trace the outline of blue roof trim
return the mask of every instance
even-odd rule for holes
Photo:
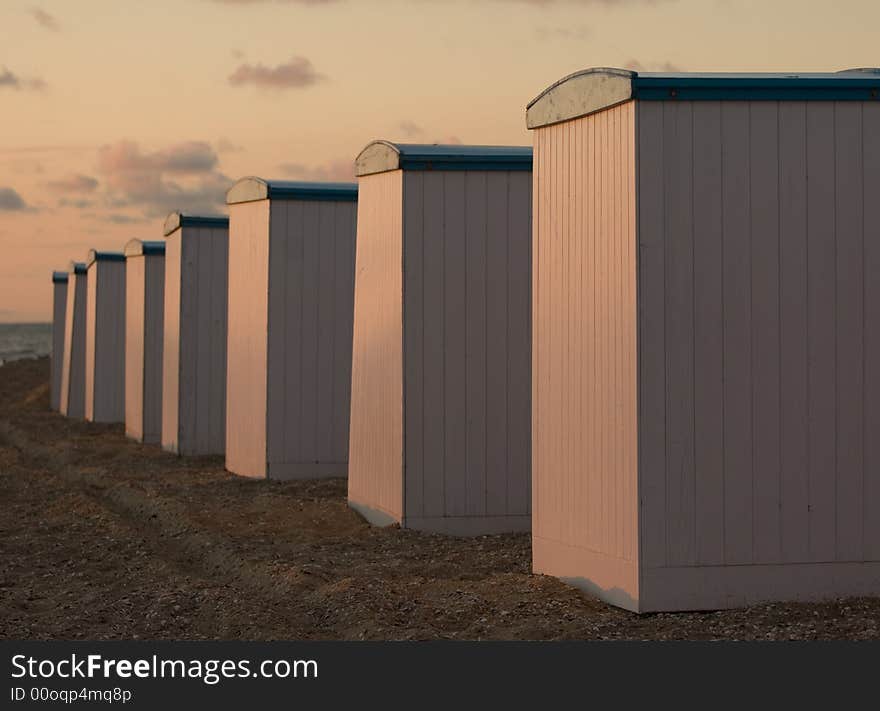
[[[290,199],[313,200],[346,201],[357,201],[358,195],[358,187],[356,183],[331,183],[309,182],[279,181],[267,181],[269,199]]]
[[[74,274],[83,275],[87,273],[87,267],[86,263],[82,262],[71,262],[68,268],[68,274]]]
[[[227,191],[226,198],[227,204],[236,204],[269,199],[282,200],[299,200],[341,202],[356,202],[358,197],[358,187],[356,183],[334,182],[314,182],[267,180],[258,177],[250,176],[239,180]]]
[[[406,170],[476,170],[483,171],[498,170],[509,171],[522,170],[531,171],[533,166],[533,151],[532,147],[507,146],[437,145],[415,144],[394,144],[400,156],[400,168]]]
[[[165,255],[165,241],[142,241],[142,255]]]
[[[52,276],[52,283],[68,283],[68,273],[60,271],[53,271]]]
[[[382,140],[376,140],[367,145],[356,159],[357,175],[362,176],[393,170],[429,171],[531,171],[533,167],[533,148],[528,146],[510,146],[415,144],[400,144]]]
[[[89,253],[87,261],[87,266],[99,261],[121,262],[125,262],[126,258],[124,252],[102,251],[92,249]]]
[[[639,73],[632,77],[633,97],[642,100],[725,100],[776,101],[783,100],[806,101],[865,101],[880,100],[880,74],[869,71],[851,71],[846,72],[815,74],[708,74],[686,73],[677,74]]]
[[[196,227],[228,227],[229,223],[229,218],[225,216],[204,216],[182,215],[180,217],[179,226],[183,227],[187,226]]]

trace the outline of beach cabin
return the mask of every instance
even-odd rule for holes
[[[165,243],[161,241],[142,241],[135,238],[125,245],[126,268],[125,413],[125,430],[128,437],[144,443],[158,443],[161,439],[162,411],[162,377],[164,328]]]
[[[164,449],[183,455],[223,454],[225,437],[228,255],[228,217],[185,215],[174,211],[165,220],[165,271],[162,409],[161,444]]]
[[[125,255],[121,252],[100,251],[92,249],[87,260],[87,277],[85,367],[85,419],[94,422],[111,423],[124,422],[125,412]]]
[[[375,525],[396,523],[409,528],[464,535],[528,530],[530,526],[531,260],[532,150],[528,147],[405,145],[376,140],[359,153],[356,164],[359,181],[348,503]]]
[[[50,365],[50,408],[55,411],[60,411],[62,379],[63,375],[64,343],[67,292],[68,288],[68,275],[66,271],[54,271],[52,275],[53,293],[53,302],[52,341]]]
[[[85,371],[87,286],[88,278],[86,263],[70,262],[68,273],[63,356],[59,412],[64,415],[75,418],[85,418]]]
[[[357,192],[357,184],[283,182],[244,177],[226,194],[230,210],[229,277],[229,317],[226,428],[226,466],[229,471],[245,476],[290,479],[342,476],[347,475],[351,372],[351,356]]]
[[[533,370],[533,564],[535,572],[557,576],[621,606],[638,612],[726,608],[773,600],[800,600],[880,593],[880,239],[874,215],[880,190],[880,74],[865,71],[822,74],[655,74],[601,68],[579,72],[557,82],[529,104],[526,116],[534,137],[535,169]]]

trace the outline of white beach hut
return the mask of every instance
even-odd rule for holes
[[[162,411],[161,443],[164,449],[184,455],[224,454],[225,444],[228,251],[228,218],[219,216],[196,216],[173,212],[165,220],[165,276]]]
[[[407,145],[379,141],[369,144],[356,159],[359,182],[348,502],[371,522],[466,535],[530,529],[530,332],[532,149],[528,147]]]
[[[124,422],[125,414],[125,257],[121,252],[99,251],[92,249],[86,262],[88,273],[86,312],[85,383],[85,418],[90,421],[107,423]]]
[[[125,246],[126,264],[126,325],[125,416],[126,436],[147,443],[158,443],[161,439],[162,411],[162,379],[164,324],[165,243],[161,241],[143,241],[134,239]]]
[[[229,310],[226,467],[239,475],[280,479],[343,476],[347,474],[351,369],[351,349],[357,185],[345,183],[297,183],[245,178],[236,183],[226,195],[230,208]]]
[[[63,353],[59,410],[64,415],[76,418],[83,418],[85,413],[85,364],[87,287],[88,275],[85,263],[71,262],[68,271],[66,310],[64,322],[64,349]]]
[[[68,275],[66,271],[54,271],[52,275],[53,293],[53,303],[52,340],[50,364],[50,408],[56,411],[60,410],[62,378],[63,376],[64,344]]]

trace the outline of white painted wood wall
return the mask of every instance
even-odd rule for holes
[[[60,400],[60,413],[75,418],[83,418],[85,414],[85,359],[86,329],[87,273],[76,273],[71,268],[68,279],[66,305],[64,347]]]
[[[86,319],[85,374],[85,417],[88,421],[107,423],[125,422],[125,260],[99,259],[88,266]]]
[[[162,445],[164,449],[184,455],[224,454],[225,447],[228,252],[228,228],[185,225],[166,236],[162,408]]]
[[[52,338],[50,372],[50,406],[52,410],[59,411],[60,409],[63,372],[66,306],[68,285],[67,281],[56,280],[53,276],[53,307]]]

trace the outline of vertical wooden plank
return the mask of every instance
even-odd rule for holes
[[[723,282],[721,108],[720,102],[695,102],[693,106],[694,117],[693,155],[694,265],[694,451],[695,481],[694,506],[695,562],[699,565],[721,565],[724,559],[723,363]]]
[[[146,292],[145,277],[146,258],[142,256],[131,256],[126,258],[126,290],[125,381],[125,435],[142,442],[144,431],[144,398],[146,391],[144,385],[145,348],[144,350]]]
[[[317,440],[316,457],[319,461],[328,462],[334,461],[333,456],[334,356],[334,320],[337,285],[335,281],[335,216],[337,211],[333,202],[322,202],[319,206],[319,231],[316,235],[318,242],[318,281],[316,287],[317,309],[317,370],[316,377],[317,391],[316,436]]]
[[[645,567],[663,567],[666,563],[666,497],[665,474],[666,448],[665,297],[664,293],[665,257],[664,168],[665,148],[663,140],[663,104],[654,102],[637,103],[639,134],[638,192],[639,296],[639,391],[640,401],[639,424],[640,559]]]
[[[287,379],[292,354],[288,349],[289,294],[299,285],[294,284],[294,276],[287,271],[289,256],[288,246],[295,238],[291,232],[299,227],[299,222],[289,225],[288,218],[290,207],[295,204],[287,201],[271,201],[268,206],[269,214],[268,229],[265,235],[254,233],[249,235],[250,240],[263,242],[267,261],[266,271],[268,275],[266,329],[266,420],[258,426],[266,428],[266,460],[269,466],[294,460],[295,450],[288,450],[288,440],[292,423],[287,418],[289,414]],[[234,207],[237,212],[242,208]]]
[[[487,289],[486,298],[487,320],[487,381],[486,385],[487,411],[486,473],[487,491],[486,508],[488,515],[503,515],[507,509],[508,435],[507,411],[508,353],[507,311],[508,277],[508,215],[509,175],[505,173],[490,173],[488,177],[487,226]]]
[[[750,188],[752,273],[751,277],[753,477],[754,555],[757,563],[778,563],[781,553],[780,496],[780,382],[779,221],[779,173],[778,104],[774,102],[753,102],[750,108]]]
[[[423,221],[423,319],[424,323],[423,368],[423,514],[427,517],[442,517],[445,510],[445,489],[444,474],[446,469],[444,444],[446,435],[444,426],[445,394],[444,354],[445,348],[444,290],[445,278],[444,247],[443,173],[426,173],[423,178],[424,186]]]
[[[284,456],[286,461],[304,461],[306,448],[303,442],[303,390],[302,385],[304,356],[303,351],[304,277],[304,244],[306,231],[305,208],[302,202],[287,202],[285,206],[287,217],[287,229],[279,238],[287,240],[285,314],[285,332],[284,355],[286,363],[285,376],[285,437]]]
[[[781,102],[780,107],[780,125],[786,128],[779,133],[780,289],[780,358],[783,365],[780,373],[781,407],[780,449],[781,505],[781,560],[788,563],[807,561],[809,548],[808,407],[807,210],[806,104],[802,102]]]
[[[334,371],[333,448],[335,461],[348,461],[352,348],[354,272],[356,221],[357,203],[337,203],[335,209],[335,220],[334,255],[336,294],[335,303]]]
[[[467,422],[466,401],[466,315],[467,311],[466,250],[466,231],[465,214],[467,203],[465,191],[465,173],[456,171],[443,173],[444,276],[443,295],[444,337],[443,352],[444,386],[444,516],[460,516],[466,514],[466,494],[467,490],[466,469]]]
[[[193,229],[192,239],[197,251],[197,286],[196,327],[197,337],[193,367],[195,387],[195,409],[194,438],[189,444],[191,454],[197,451],[203,452],[210,446],[212,429],[212,390],[214,385],[213,372],[213,335],[214,329],[212,304],[214,295],[213,238],[212,230],[205,228]]]
[[[318,460],[317,443],[317,413],[318,387],[317,377],[318,369],[318,298],[319,246],[318,241],[320,212],[319,203],[303,202],[304,218],[302,240],[303,246],[301,351],[302,355],[301,386],[301,431],[302,461],[314,462]]]
[[[487,174],[482,172],[468,172],[466,176],[465,190],[467,195],[465,214],[467,240],[466,247],[466,291],[467,295],[466,324],[467,441],[466,446],[466,513],[473,516],[484,515],[486,511],[486,430],[487,316],[486,307],[487,227]]]
[[[837,399],[836,403],[837,421],[836,458],[837,485],[836,490],[836,561],[863,561],[863,517],[852,513],[861,509],[863,497],[864,375],[864,333],[863,278],[864,242],[863,227],[862,104],[854,102],[835,103],[835,163],[836,307],[835,322]]]
[[[508,515],[526,515],[530,512],[531,462],[531,259],[530,239],[532,194],[531,174],[527,172],[510,173],[508,273],[508,334],[508,411],[509,437],[508,472]],[[579,264],[576,260],[572,265],[574,270],[579,271]],[[577,391],[572,394],[572,400],[577,401]],[[573,298],[579,297],[579,291],[574,291]]]
[[[835,361],[836,267],[834,197],[835,146],[834,105],[828,102],[808,102],[807,106],[808,232],[809,387],[810,399],[809,424],[810,480],[810,559],[814,561],[831,561],[835,559],[836,469],[836,370]]]
[[[665,257],[666,391],[666,518],[667,564],[673,566],[689,565],[695,562],[694,511],[694,323],[693,146],[693,105],[689,103],[664,102],[664,144]]]
[[[225,415],[226,399],[225,395],[227,356],[228,302],[228,229],[214,229],[211,242],[211,355],[210,426],[207,452],[222,454],[225,450]]]
[[[877,513],[877,503],[880,499],[880,241],[877,227],[880,222],[880,206],[877,199],[880,194],[880,103],[863,104],[863,196],[864,214],[863,235],[864,253],[863,276],[864,300],[864,349],[862,366],[864,371],[864,467],[863,494],[864,556],[866,560],[880,560],[880,517]]]
[[[723,194],[724,234],[723,250],[724,268],[724,345],[725,351],[724,380],[725,524],[725,563],[740,564],[753,562],[753,499],[752,380],[751,365],[752,355],[751,322],[752,298],[751,290],[749,128],[749,103],[725,102],[722,108]]]
[[[196,378],[195,365],[197,357],[199,326],[198,319],[198,241],[189,227],[179,229],[181,256],[180,308],[180,324],[179,351],[177,452],[190,454],[195,432],[196,402]]]
[[[404,383],[405,403],[404,407],[405,427],[405,510],[407,516],[420,517],[424,515],[424,415],[425,359],[424,350],[426,322],[424,307],[425,303],[424,222],[424,174],[420,172],[406,172],[402,178],[403,200],[403,291]]]
[[[179,392],[181,319],[181,280],[182,254],[181,231],[179,230],[166,237],[166,270],[163,336],[163,389],[162,444],[165,449],[177,451],[179,443]]]

